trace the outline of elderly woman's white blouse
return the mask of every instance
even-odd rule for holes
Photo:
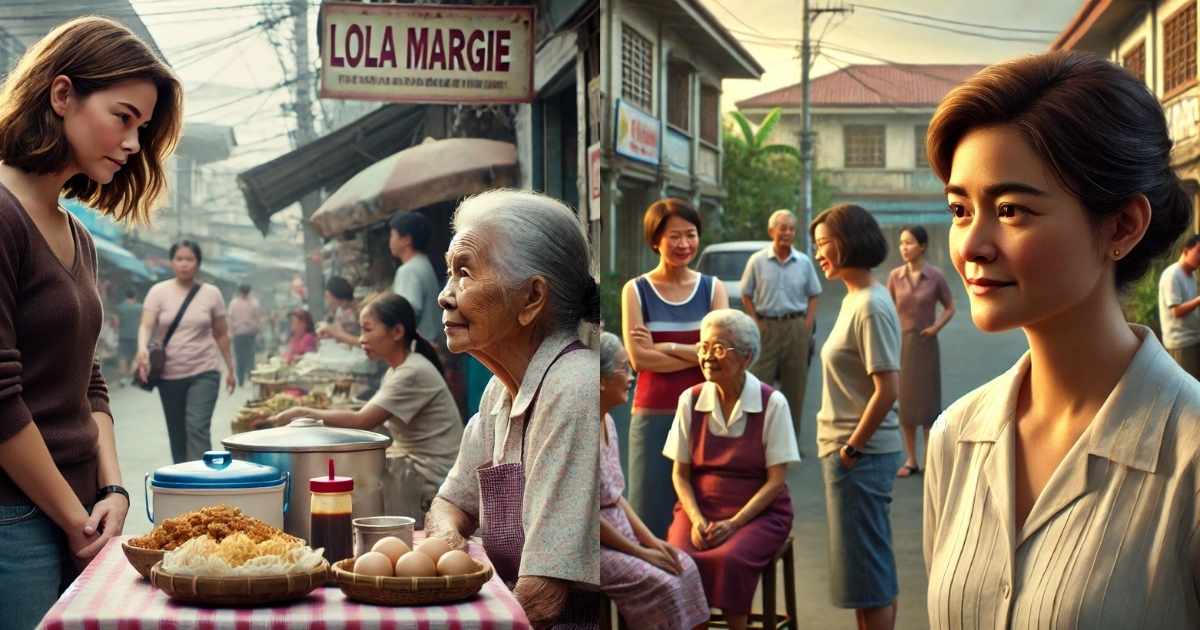
[[[761,381],[747,370],[744,385],[738,401],[734,405],[727,423],[719,402],[719,394],[715,385],[709,381],[703,384],[699,395],[694,402],[690,388],[681,393],[675,418],[663,448],[663,455],[679,463],[691,463],[691,423],[693,409],[708,414],[707,428],[711,435],[729,438],[741,438],[746,428],[746,415],[752,413],[764,412],[764,423],[762,436],[766,465],[770,466],[800,461],[799,451],[787,400],[779,390],[773,391],[764,409],[761,393]]]
[[[599,585],[599,457],[601,440],[599,414],[599,357],[594,351],[585,349],[565,354],[550,367],[557,354],[578,338],[560,333],[545,340],[533,355],[514,401],[500,379],[492,377],[480,401],[479,412],[466,426],[457,460],[437,494],[473,517],[479,518],[479,490],[477,468],[485,464],[524,463],[525,490],[522,510],[525,539],[519,574]],[[531,418],[524,418],[539,384],[541,390]]]
[[[1055,470],[1020,530],[1015,529],[1015,413],[1017,396],[1031,362],[1028,354],[1006,373],[953,404],[934,425],[930,435],[924,509],[924,557],[929,576],[927,600],[931,629],[1051,628],[1108,629],[1200,628],[1200,519],[1197,496],[1200,491],[1200,384],[1176,365],[1147,327],[1133,326],[1142,343],[1132,362],[1094,419]]]

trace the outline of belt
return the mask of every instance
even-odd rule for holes
[[[779,321],[805,317],[806,313],[805,311],[796,311],[796,312],[780,315],[773,316],[763,315],[759,315],[759,318],[768,321]]]

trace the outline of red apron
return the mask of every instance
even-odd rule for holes
[[[517,580],[525,538],[522,513],[525,480],[522,463],[509,463],[494,465],[490,462],[477,468],[481,518],[487,525],[483,535],[483,546],[497,573],[511,588]],[[596,630],[599,625],[599,593],[571,590],[562,614],[553,627],[558,630]],[[577,341],[571,343],[558,354],[547,369],[547,373],[557,360],[570,352],[587,349],[584,345]],[[541,390],[540,383],[525,414],[525,420],[531,418]],[[522,462],[524,457],[525,426],[522,435]]]

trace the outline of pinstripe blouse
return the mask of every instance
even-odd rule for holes
[[[1014,423],[1017,395],[1031,363],[1028,353],[1006,373],[954,403],[935,424],[930,434],[924,505],[924,559],[929,576],[927,600],[931,629],[1051,628],[1109,629],[1200,628],[1200,514],[1197,495],[1200,490],[1200,384],[1176,365],[1147,327],[1133,326],[1142,343],[1131,364],[1098,413],[1052,475],[1020,530],[1015,529],[1015,460]]]

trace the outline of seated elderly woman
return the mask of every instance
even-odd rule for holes
[[[427,535],[445,537],[457,549],[466,546],[463,538],[481,527],[483,545],[498,575],[509,585],[535,627],[595,625],[598,621],[599,549],[598,486],[600,435],[597,354],[580,343],[579,331],[600,321],[598,287],[590,272],[590,256],[583,227],[576,215],[562,203],[538,193],[499,189],[465,199],[454,214],[455,235],[447,252],[448,281],[439,298],[448,348],[453,353],[468,352],[495,375],[485,389],[477,414],[466,426],[457,460],[434,500],[426,520]]]
[[[625,482],[621,468],[618,439],[613,419],[608,412],[616,406],[627,403],[632,377],[628,357],[620,338],[606,331],[599,338],[600,370],[600,399],[604,444],[601,451],[600,496],[601,588],[615,603],[620,614],[626,621],[640,627],[670,630],[694,628],[708,620],[710,613],[700,576],[692,559],[653,534],[623,496]]]
[[[702,321],[698,354],[706,382],[686,390],[680,397],[674,422],[662,453],[674,461],[673,479],[678,498],[667,541],[687,552],[698,565],[709,604],[722,610],[732,629],[745,629],[759,575],[786,541],[792,525],[791,503],[786,484],[787,463],[801,461],[786,398],[746,370],[760,352],[760,333],[754,321],[741,311],[723,309],[710,312]]]

